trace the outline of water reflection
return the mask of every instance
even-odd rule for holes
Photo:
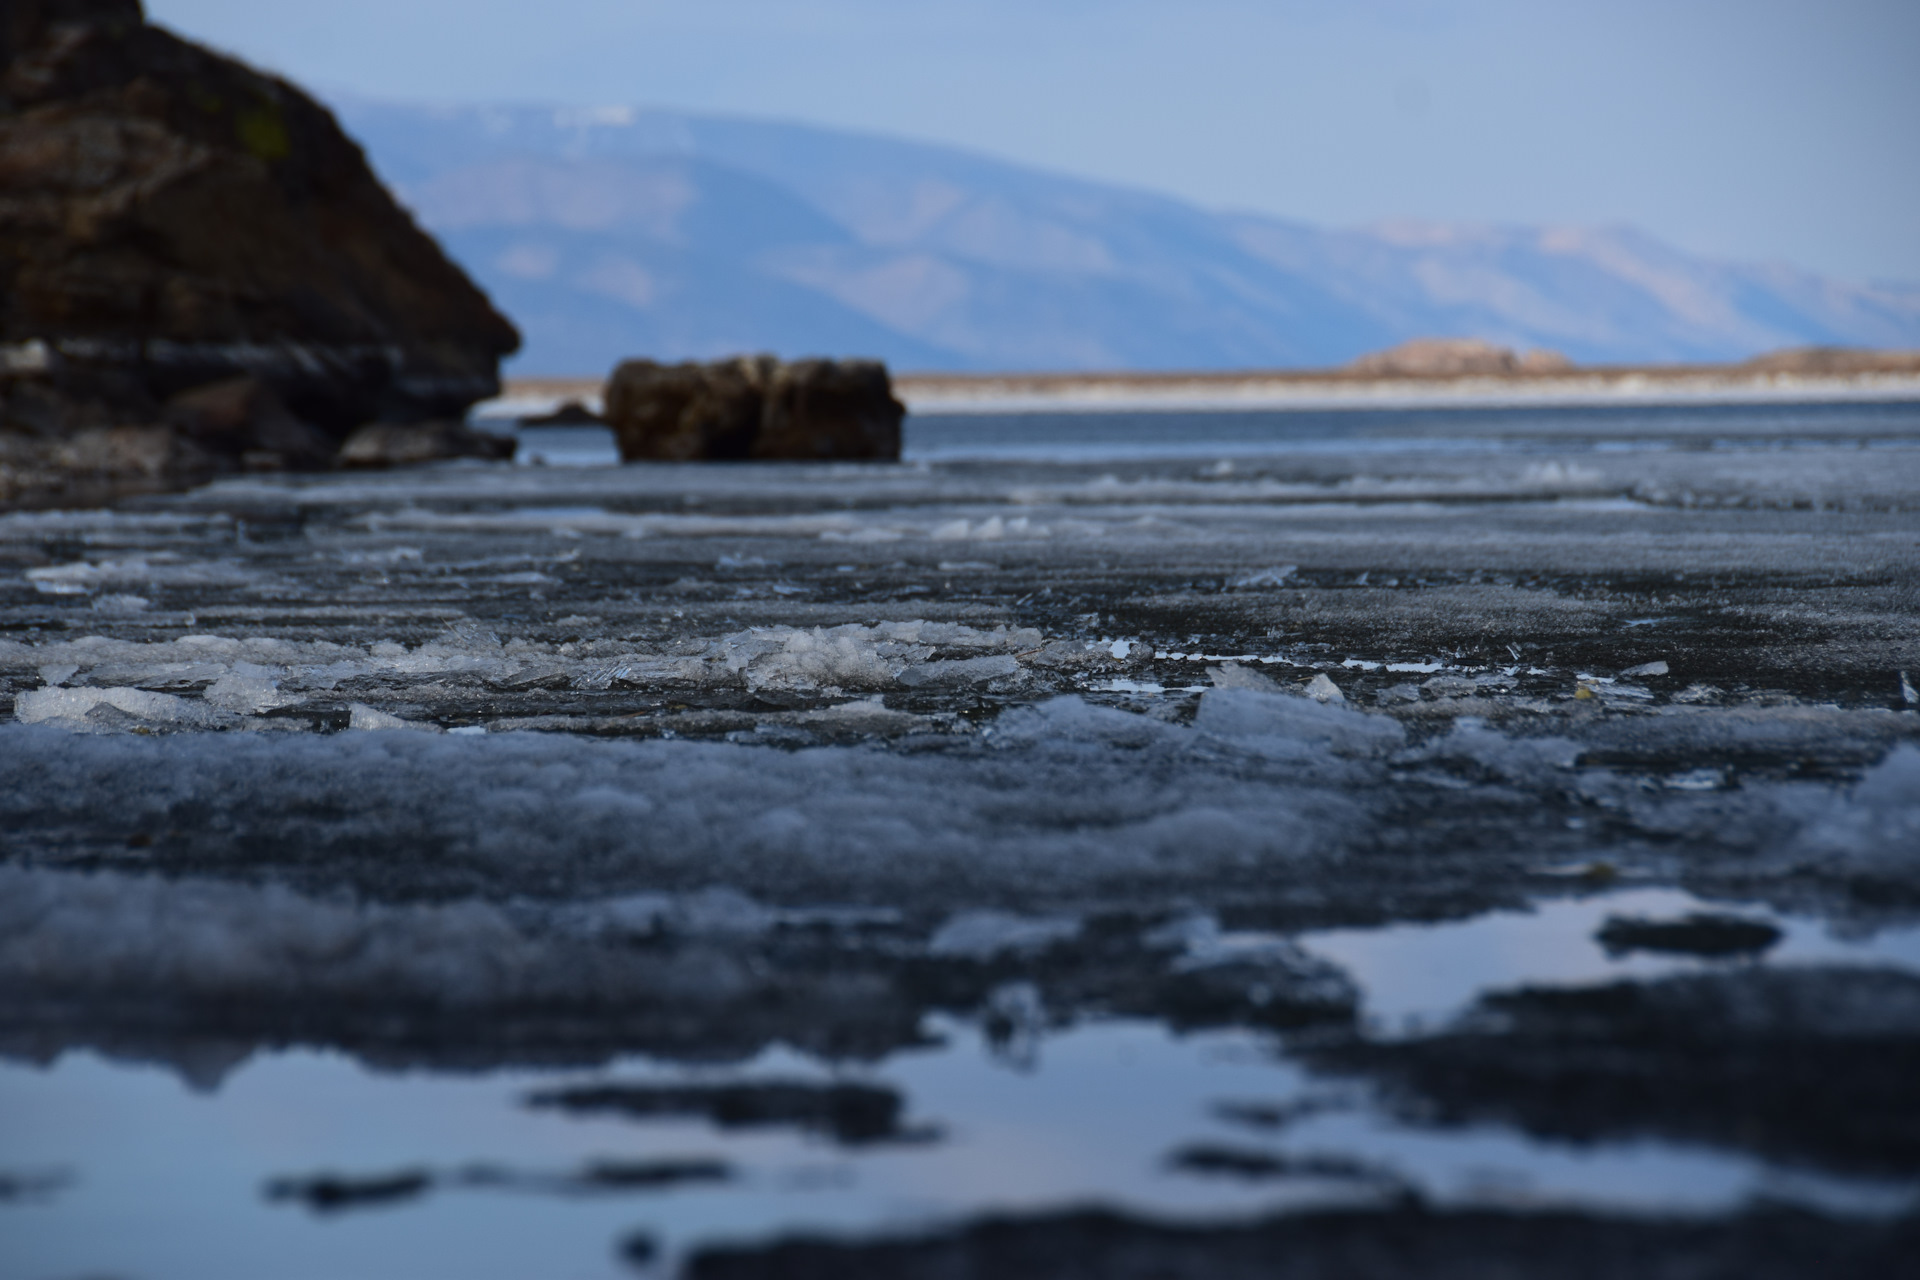
[[[1314,1040],[1240,1029],[1180,1035],[1153,1021],[1093,1019],[1028,1029],[1025,1055],[1011,1057],[980,1022],[933,1018],[929,1044],[858,1071],[776,1048],[740,1064],[700,1067],[629,1058],[597,1071],[376,1071],[337,1053],[300,1048],[257,1054],[207,1093],[156,1067],[69,1052],[50,1067],[0,1066],[0,1167],[15,1184],[60,1169],[71,1177],[1,1203],[13,1262],[27,1274],[127,1273],[150,1276],[627,1275],[636,1258],[665,1270],[703,1243],[765,1239],[789,1230],[900,1231],[1000,1212],[1092,1205],[1207,1222],[1270,1211],[1388,1204],[1411,1195],[1428,1204],[1723,1214],[1765,1197],[1851,1214],[1896,1212],[1914,1203],[1913,1183],[1787,1168],[1738,1150],[1634,1137],[1547,1141],[1498,1122],[1436,1125],[1380,1105],[1368,1075],[1327,1072]],[[1448,1021],[1491,989],[1751,969],[1756,962],[1607,949],[1595,936],[1609,918],[1683,916],[1709,907],[1675,890],[1625,890],[1452,923],[1310,933],[1297,941],[1359,979],[1370,1023],[1396,1037]],[[1778,967],[1840,960],[1920,970],[1920,930],[1889,931],[1861,941],[1832,937],[1809,920],[1771,917],[1784,936],[1761,964]],[[839,1130],[867,1136],[875,1125],[919,1140],[849,1142]]]

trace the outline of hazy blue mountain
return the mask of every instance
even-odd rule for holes
[[[803,126],[630,109],[432,108],[343,101],[339,113],[404,199],[520,325],[527,340],[517,373],[599,373],[627,354],[680,358],[746,351],[876,355],[906,369],[1124,369],[1331,365],[1411,337],[1449,334],[1559,350],[1583,363],[1728,359],[1797,343],[1920,347],[1920,286],[1849,286],[1787,268],[1703,261],[1627,229],[1400,224],[1336,231],[1271,218],[1215,213],[1158,195],[1052,175],[959,150]]]

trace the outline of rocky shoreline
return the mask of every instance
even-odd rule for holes
[[[325,468],[357,428],[460,421],[469,405],[496,392],[498,360],[518,347],[517,331],[382,186],[360,150],[323,106],[291,84],[148,25],[137,0],[22,0],[8,9],[0,58],[0,473],[0,501],[12,505],[89,502],[120,492],[182,487],[226,472]]]

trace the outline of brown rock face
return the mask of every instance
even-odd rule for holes
[[[280,443],[262,445],[253,429],[194,427],[167,405],[175,395],[212,383],[245,377],[278,403],[258,412],[304,424],[332,444],[362,423],[453,416],[497,389],[497,360],[519,344],[515,330],[382,187],[359,150],[326,110],[293,86],[145,24],[138,0],[11,0],[0,14],[0,408],[6,428],[48,441],[100,426],[172,422],[217,457],[223,441],[303,465],[313,443],[280,425],[259,427]]]
[[[305,469],[328,465],[334,452],[332,439],[294,417],[270,384],[249,374],[198,387],[171,397],[162,415],[167,423],[210,454],[238,457],[253,469]]]
[[[872,361],[804,360],[786,364],[766,355],[709,363],[661,365],[649,360],[624,361],[613,373],[605,393],[605,420],[614,431],[624,460],[898,460],[904,407],[894,396],[885,365]]]

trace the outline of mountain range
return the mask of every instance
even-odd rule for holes
[[[1334,230],[1266,216],[1209,211],[1167,196],[1043,172],[957,149],[809,126],[633,108],[435,107],[344,100],[333,105],[398,195],[520,326],[526,343],[510,367],[518,375],[594,375],[629,355],[683,360],[745,351],[876,356],[907,370],[1152,370],[1330,366],[1416,336],[1458,336],[1560,352],[1583,364],[1735,360],[1777,347],[1814,344],[1920,348],[1920,285],[1850,285],[1781,265],[1734,264],[1698,258],[1626,227],[1529,227],[1413,222]]]

